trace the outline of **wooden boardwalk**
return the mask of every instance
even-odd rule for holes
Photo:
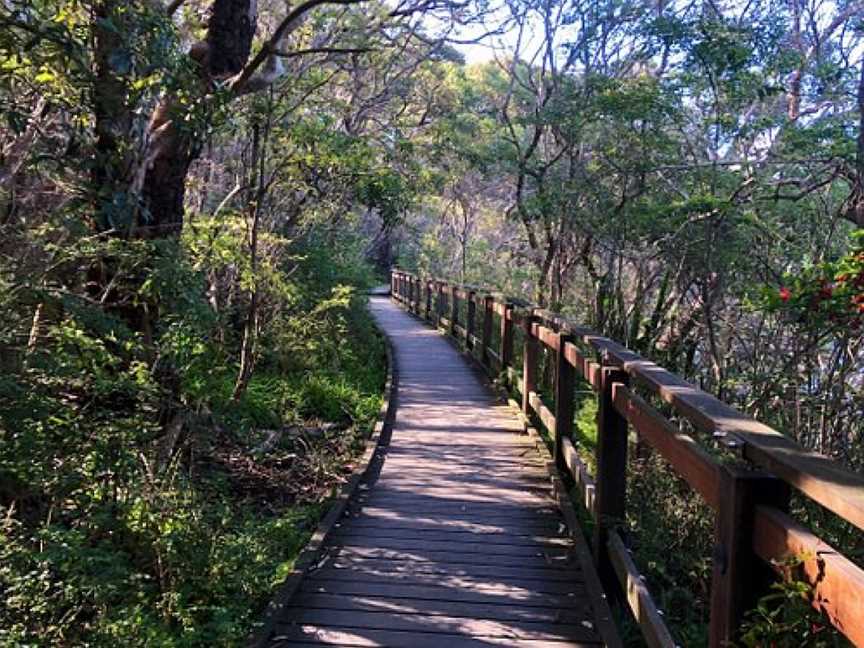
[[[397,412],[385,461],[373,482],[365,484],[328,542],[323,558],[307,576],[280,616],[271,646],[386,646],[410,648],[461,648],[467,646],[501,646],[550,647],[617,645],[615,637],[602,638],[598,628],[609,626],[607,607],[600,597],[580,539],[571,539],[556,507],[544,461],[509,409],[497,400],[479,375],[447,340],[382,296],[371,298],[373,314],[392,341],[398,373]]]

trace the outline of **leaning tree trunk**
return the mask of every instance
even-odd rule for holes
[[[182,115],[181,110],[171,99],[165,99],[155,112],[148,127],[150,153],[145,157],[140,191],[145,210],[139,224],[140,235],[149,238],[176,236],[181,232],[183,221],[186,178],[191,164],[200,154],[202,143],[192,134],[183,133],[174,125]],[[210,8],[206,39],[190,48],[190,56],[198,63],[201,80],[201,92],[207,93],[215,81],[222,81],[241,73],[249,58],[257,21],[257,0],[214,0]]]

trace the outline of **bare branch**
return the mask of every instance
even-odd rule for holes
[[[348,5],[359,4],[365,0],[306,0],[288,13],[261,49],[230,82],[230,89],[235,94],[244,94],[270,84],[282,74],[283,70],[278,52],[282,42],[289,35],[300,25],[305,15],[321,5]],[[254,88],[249,87],[251,79],[266,63],[269,69],[262,76],[259,83],[255,84]]]

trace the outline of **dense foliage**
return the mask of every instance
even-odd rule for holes
[[[860,57],[864,28],[860,3],[659,3],[576,1],[509,5],[513,29],[494,62],[448,68],[447,110],[431,134],[439,189],[410,214],[409,224],[417,233],[400,248],[402,264],[428,273],[493,288],[562,312],[653,359],[811,448],[860,471],[864,465],[864,286],[861,277],[864,68]],[[630,461],[630,537],[634,553],[683,645],[704,645],[711,571],[712,514],[657,456]],[[823,511],[796,501],[795,514],[853,557],[862,555],[861,534]],[[780,645],[802,645],[793,625],[776,624],[773,639]],[[579,416],[580,442],[590,463],[591,423]],[[813,645],[833,645],[828,631],[806,638]],[[710,450],[712,438],[699,439]]]

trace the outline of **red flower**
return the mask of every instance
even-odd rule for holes
[[[779,291],[779,296],[782,301],[786,302],[791,298],[792,294],[790,290],[786,287],[782,287]]]

